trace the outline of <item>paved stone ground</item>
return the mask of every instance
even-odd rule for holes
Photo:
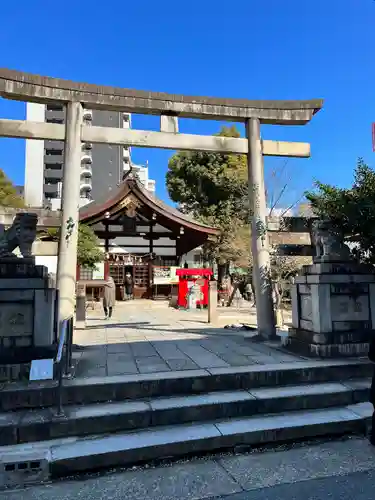
[[[374,500],[375,462],[375,450],[366,440],[357,438],[348,439],[317,444],[297,445],[287,450],[279,448],[261,453],[257,452],[234,455],[230,454],[174,463],[159,467],[136,467],[123,471],[101,475],[83,476],[74,479],[18,490],[0,492],[0,500],[69,500],[84,499],[99,500],[103,499],[124,500],[201,500],[205,499],[238,500]]]
[[[94,311],[88,310],[87,326],[85,330],[76,330],[74,337],[74,343],[85,348],[74,353],[76,368],[75,377],[108,376],[126,374],[148,373],[220,367],[241,366],[256,364],[269,364],[296,361],[302,361],[306,359],[276,349],[279,344],[258,344],[243,337],[247,332],[223,329],[224,324],[233,323],[233,315],[238,320],[237,310],[224,310],[218,324],[223,326],[215,327],[207,324],[207,311],[182,311],[169,308],[166,302],[140,301],[118,302],[112,319],[105,321],[99,303]],[[254,310],[241,311],[242,322],[255,323]]]

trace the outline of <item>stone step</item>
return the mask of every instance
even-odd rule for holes
[[[8,445],[40,441],[73,436],[81,436],[141,429],[160,426],[211,421],[229,418],[248,417],[261,414],[269,414],[290,411],[336,407],[368,401],[371,379],[360,379],[341,383],[306,384],[273,388],[213,392],[197,395],[152,398],[143,400],[82,405],[68,405],[63,416],[57,416],[53,408],[22,410],[0,414],[0,445]]]
[[[345,380],[372,376],[374,366],[365,358],[364,360],[319,360],[225,368],[218,368],[145,374],[102,377],[79,378],[63,381],[63,405],[76,404],[103,403],[111,401],[136,400],[146,398],[208,393],[218,391],[246,390],[255,388],[294,385],[304,383],[335,382]],[[0,389],[0,411],[12,411],[24,408],[52,407],[57,404],[56,382],[42,382],[16,383],[4,384]]]
[[[308,410],[288,412],[275,415],[265,415],[242,418],[216,420],[203,423],[172,425],[134,432],[125,432],[109,435],[58,439],[36,443],[0,447],[3,469],[8,475],[6,479],[11,482],[13,472],[19,473],[19,469],[29,470],[34,463],[34,473],[40,473],[44,478],[70,475],[74,473],[118,466],[124,466],[148,461],[226,449],[244,445],[252,446],[269,443],[279,443],[320,436],[343,435],[347,433],[366,434],[372,411],[372,405],[364,403],[358,404],[321,410]]]

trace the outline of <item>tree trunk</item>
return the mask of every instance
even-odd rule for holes
[[[274,307],[275,313],[275,322],[277,327],[282,327],[283,325],[282,304],[282,300],[283,296],[282,292],[280,293],[279,283],[275,281],[273,285],[275,301]]]
[[[220,287],[222,287],[226,273],[227,265],[225,264],[221,264],[217,259],[218,277],[218,283]]]

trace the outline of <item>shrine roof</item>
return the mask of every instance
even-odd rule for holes
[[[115,213],[120,206],[122,202],[131,194],[142,204],[158,215],[165,217],[179,225],[186,228],[210,235],[218,235],[219,229],[204,224],[195,220],[194,218],[165,203],[149,191],[134,177],[128,176],[114,192],[106,195],[80,208],[80,221],[87,223],[94,219],[97,220],[101,215],[104,219],[106,212]]]

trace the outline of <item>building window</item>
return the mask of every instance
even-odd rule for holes
[[[63,124],[64,122],[65,121],[61,118],[49,118],[45,121],[48,123],[50,123]]]
[[[60,149],[47,149],[45,150],[45,154],[48,156],[61,156],[62,154],[63,149],[62,148]]]
[[[93,279],[93,271],[92,269],[82,268],[81,266],[80,270],[79,279],[82,280],[88,280],[88,281]]]
[[[57,191],[55,192],[50,193],[52,192],[45,193],[47,192],[44,193],[46,199],[49,200],[59,198],[58,192]]]
[[[45,169],[52,170],[59,170],[63,168],[62,163],[55,163],[53,164],[49,164],[45,165]]]
[[[47,111],[63,111],[64,108],[63,105],[55,104],[48,104],[47,107]]]

